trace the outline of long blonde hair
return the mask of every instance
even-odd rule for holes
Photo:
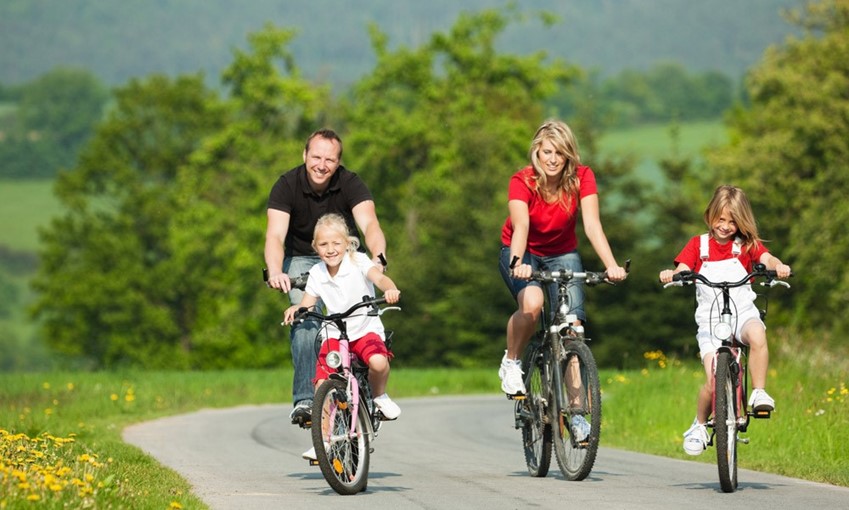
[[[729,185],[720,185],[715,191],[704,213],[704,220],[711,232],[713,225],[721,215],[723,210],[727,209],[738,229],[737,236],[741,238],[743,246],[748,250],[753,249],[757,243],[762,241],[758,233],[757,225],[751,205],[744,191],[740,188]]]
[[[538,152],[544,140],[548,140],[556,149],[564,155],[566,160],[558,186],[558,192],[555,199],[566,209],[570,209],[572,200],[578,199],[580,184],[577,174],[577,170],[580,160],[577,140],[568,125],[561,121],[549,120],[542,124],[535,133],[530,149],[529,155],[534,171],[533,186],[543,199],[548,202],[552,202],[555,196],[547,191],[543,185],[546,177],[539,160]]]
[[[346,251],[351,258],[359,247],[359,239],[355,236],[351,236],[345,219],[340,215],[336,213],[328,213],[321,216],[318,220],[314,229],[312,245],[314,249],[316,248],[315,239],[320,228],[327,228],[341,235],[347,240]]]

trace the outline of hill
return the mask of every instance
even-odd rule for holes
[[[299,30],[292,47],[298,64],[309,78],[346,86],[372,67],[374,60],[367,34],[368,23],[375,23],[390,37],[390,44],[414,46],[424,43],[432,32],[449,29],[460,12],[504,7],[508,0],[371,0],[360,2],[338,2],[330,0],[247,0],[236,4],[228,0],[183,0],[176,2],[137,0],[5,0],[0,3],[0,84],[18,84],[32,79],[59,65],[88,68],[109,85],[122,83],[131,77],[157,72],[171,74],[202,71],[216,83],[220,70],[232,60],[232,48],[245,46],[247,35],[270,23]],[[709,0],[702,2],[668,0],[533,0],[515,3],[525,14],[544,10],[556,13],[561,22],[547,30],[531,15],[525,22],[509,27],[498,44],[505,50],[522,54],[544,50],[551,55],[610,75],[624,69],[645,69],[661,61],[679,61],[692,71],[717,70],[736,78],[759,59],[767,46],[782,41],[792,30],[779,15],[782,8],[799,5],[801,0]]]

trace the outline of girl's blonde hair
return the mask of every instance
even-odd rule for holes
[[[346,251],[351,257],[358,249],[360,244],[359,239],[355,236],[351,236],[345,219],[340,215],[336,213],[328,213],[320,217],[315,225],[312,245],[314,249],[316,248],[315,239],[319,229],[326,228],[331,230],[345,238],[347,241]]]
[[[754,248],[758,242],[762,241],[759,236],[756,222],[751,205],[744,191],[737,187],[729,185],[720,185],[716,190],[704,213],[704,220],[710,230],[726,208],[738,228],[737,236],[741,238],[743,246],[748,250]]]
[[[580,163],[580,158],[577,140],[568,125],[561,121],[549,120],[542,124],[535,133],[529,152],[530,159],[535,173],[532,179],[535,184],[534,189],[548,202],[552,202],[555,198],[567,211],[571,206],[572,200],[578,200],[580,184],[577,174],[577,169]],[[556,197],[545,189],[544,185],[546,177],[538,157],[538,152],[542,144],[546,139],[552,144],[556,150],[564,155],[566,160],[559,184]]]

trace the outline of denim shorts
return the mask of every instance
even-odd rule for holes
[[[538,256],[526,252],[521,263],[529,264],[535,271],[544,270],[552,271],[567,270],[578,272],[583,271],[581,259],[576,250],[565,254],[550,256]],[[529,286],[543,287],[540,282],[514,279],[510,267],[510,247],[502,247],[500,256],[499,267],[502,278],[515,300],[520,291]],[[583,282],[576,280],[568,284],[570,312],[576,315],[581,321],[586,322],[586,317],[584,306],[584,295]],[[549,303],[556,303],[557,297],[557,286],[548,284],[548,297]]]

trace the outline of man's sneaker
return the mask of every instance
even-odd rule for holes
[[[774,400],[769,396],[765,390],[761,389],[754,389],[750,397],[748,404],[755,411],[773,411],[775,406]]]
[[[696,418],[692,425],[684,434],[683,448],[686,453],[693,456],[699,455],[706,449],[708,441],[708,436],[705,424],[700,424]]]
[[[303,458],[310,461],[317,461],[317,459],[316,452],[314,447],[311,447],[311,448],[302,454],[302,458]],[[325,449],[326,451],[329,447],[329,443],[325,442],[324,443]]]
[[[523,374],[520,360],[513,360],[507,359],[505,350],[505,355],[502,360],[499,370],[499,376],[501,380],[501,387],[503,392],[509,395],[524,395],[526,391],[523,381]]]
[[[311,424],[311,420],[312,400],[302,400],[295,405],[294,408],[290,414],[290,419],[292,424],[297,424],[304,428]]]
[[[388,394],[385,393],[373,399],[374,403],[387,420],[393,420],[399,417],[401,413],[401,408],[389,398]]]
[[[574,415],[571,420],[571,429],[573,437],[576,442],[581,442],[586,440],[590,433],[591,427],[583,415]]]

